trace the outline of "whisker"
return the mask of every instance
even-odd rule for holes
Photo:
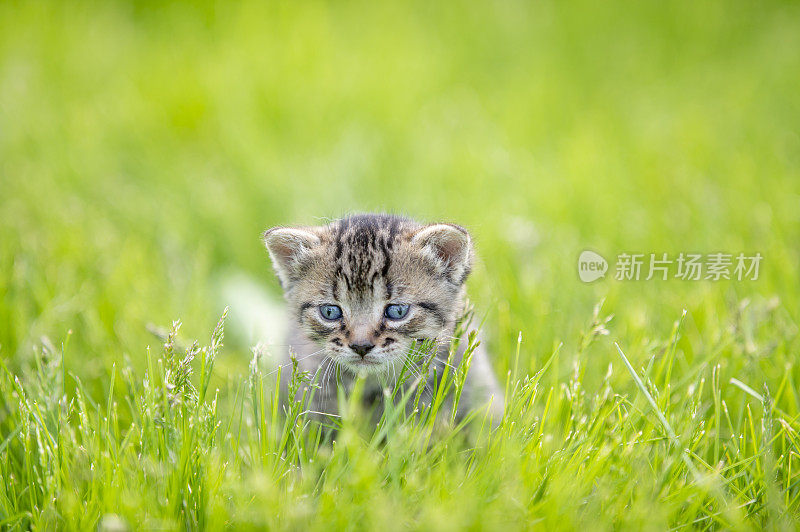
[[[406,361],[408,362],[407,367],[408,371],[416,378],[422,379],[423,377],[421,372],[418,368],[414,367],[414,365],[412,361]]]
[[[449,367],[454,370],[457,370],[457,368],[451,364],[447,362],[447,361],[435,356],[432,357],[433,360],[442,364]]]
[[[282,364],[278,366],[273,370],[263,375],[266,377],[278,372],[280,370],[289,366],[293,366],[293,362],[290,362]],[[319,350],[307,355],[297,359],[298,362],[306,359],[310,357],[318,354],[326,350],[323,348]]]
[[[332,367],[334,366],[335,362],[332,357],[328,357],[326,360],[328,363],[322,377],[322,385],[321,392],[326,404],[328,398],[326,393],[328,389],[329,383],[328,377],[330,373]]]
[[[323,359],[320,364],[317,368],[314,374],[313,381],[319,384],[321,383],[321,379],[317,380],[317,379],[320,375],[320,374],[323,370],[325,364],[331,357],[330,355],[326,355]]]
[[[326,360],[328,361],[328,365],[325,372],[323,376],[323,380],[327,380],[331,368],[334,363],[334,358],[330,355]]]
[[[340,415],[331,413],[312,410],[309,409],[302,412],[301,415],[304,414],[313,414],[327,416],[338,418],[342,418],[341,417]]]

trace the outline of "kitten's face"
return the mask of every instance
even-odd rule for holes
[[[386,372],[403,361],[416,342],[427,339],[442,341],[448,340],[462,308],[463,283],[468,274],[472,251],[468,234],[460,227],[444,224],[424,226],[403,218],[377,215],[359,215],[340,220],[326,226],[298,228],[274,228],[265,233],[265,242],[283,286],[290,309],[300,328],[329,355],[346,368],[362,373]]]

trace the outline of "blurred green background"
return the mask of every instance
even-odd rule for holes
[[[734,345],[727,372],[747,382],[777,382],[793,359],[800,306],[797,265],[800,260],[800,7],[797,3],[715,2],[350,2],[89,3],[3,2],[0,6],[0,354],[14,369],[27,365],[42,334],[59,344],[71,329],[66,367],[99,387],[126,354],[140,368],[145,345],[159,343],[145,328],[183,319],[185,336],[206,338],[226,302],[219,295],[220,278],[244,271],[277,296],[279,292],[258,235],[270,225],[316,223],[355,211],[385,211],[460,223],[473,232],[481,259],[470,282],[471,299],[488,315],[485,327],[498,372],[508,370],[519,330],[523,335],[522,364],[535,371],[560,340],[573,352],[597,302],[606,297],[604,312],[615,313],[610,337],[634,348],[632,358],[644,357],[653,338],[665,338],[683,309],[689,309],[683,349],[689,362],[732,333],[748,340]],[[758,282],[614,281],[611,276],[590,285],[579,282],[576,265],[578,254],[589,247],[612,261],[618,253],[760,252],[764,257]],[[247,346],[232,342],[220,363],[221,373],[246,371]],[[602,374],[614,354],[609,342],[591,346],[587,375]],[[553,378],[571,371],[571,358],[564,355]]]

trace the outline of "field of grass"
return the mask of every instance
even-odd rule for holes
[[[797,529],[800,513],[800,5],[790,2],[529,2],[356,2],[1,2],[0,17],[0,530],[267,529]],[[282,409],[267,364],[252,364],[251,346],[234,335],[236,312],[216,327],[227,301],[219,286],[232,275],[247,275],[277,299],[279,290],[258,235],[270,225],[314,223],[354,211],[385,211],[462,224],[473,233],[480,258],[468,287],[498,374],[508,390],[505,419],[493,433],[478,413],[467,426],[453,426],[426,406],[414,417],[389,411],[376,431],[355,408],[347,408],[333,444],[298,404]],[[614,261],[620,253],[762,254],[758,280],[615,280]],[[583,249],[595,250],[611,262],[606,278],[588,284],[578,280],[577,259]],[[176,330],[165,342],[152,334],[152,326]],[[460,374],[444,381],[457,391]]]

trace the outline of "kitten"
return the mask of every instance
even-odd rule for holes
[[[349,390],[357,374],[367,378],[366,401],[382,397],[381,382],[393,384],[412,348],[424,340],[432,341],[437,351],[432,364],[436,364],[440,375],[457,322],[464,310],[465,281],[470,271],[473,252],[470,236],[462,227],[450,224],[424,225],[403,217],[377,214],[360,214],[346,217],[323,226],[271,228],[264,233],[264,241],[284,291],[291,317],[289,340],[290,351],[296,356],[301,370],[311,372],[320,386],[314,395],[313,410],[334,414],[337,406],[337,384]],[[486,352],[479,345],[474,353],[457,414],[491,403],[491,416],[496,424],[502,415],[503,397],[492,372]],[[462,339],[452,365],[458,367],[465,348],[466,339]]]

